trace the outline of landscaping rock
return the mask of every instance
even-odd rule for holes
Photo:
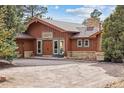
[[[1,68],[5,68],[12,67],[14,65],[9,62],[4,60],[0,60],[0,70]]]
[[[6,77],[4,76],[0,76],[0,82],[2,82],[6,81]]]

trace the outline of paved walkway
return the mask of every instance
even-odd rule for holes
[[[101,63],[84,63],[69,61],[64,61],[46,60],[26,59],[24,60],[20,59],[13,62],[19,67],[16,67],[0,70],[0,75],[4,75],[7,77],[8,81],[1,83],[0,82],[0,87],[43,87],[41,88],[45,87],[49,88],[50,87],[55,87],[53,88],[60,87],[66,88],[68,87],[72,88],[81,87],[103,87],[107,84],[113,81],[119,80],[121,75],[118,75],[117,77],[107,73],[108,72],[110,71],[111,72],[110,70],[106,70],[103,65],[98,65]],[[120,66],[114,66],[110,69],[112,70],[120,68]],[[103,64],[106,66],[107,68],[107,64]],[[120,74],[124,74],[124,73],[120,73]],[[115,68],[116,67],[118,68]]]
[[[75,64],[80,63],[78,62],[74,61],[76,62],[69,60],[60,60],[62,59],[58,60],[52,60],[54,59],[50,60],[48,60],[44,59],[46,60],[36,59],[21,59],[13,61],[13,64],[16,66],[20,66],[18,67],[23,66],[45,66],[58,65],[71,64]]]

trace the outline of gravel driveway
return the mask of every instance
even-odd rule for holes
[[[27,59],[23,60],[17,60],[13,63],[17,65],[17,67],[14,67],[6,69],[0,70],[0,74],[1,74],[6,76],[8,80],[6,82],[0,83],[0,87],[48,87],[46,88],[52,87],[56,88],[57,87],[61,87],[65,88],[70,87],[74,88],[75,87],[103,87],[108,83],[115,81],[121,78],[120,76],[116,77],[111,75],[106,72],[107,70],[102,65],[98,65],[101,63],[85,63],[69,61],[65,60],[67,61],[48,60],[42,60],[30,59]]]

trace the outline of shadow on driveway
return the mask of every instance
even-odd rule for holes
[[[0,62],[0,71],[1,69],[5,69],[9,68],[14,67],[14,65],[6,62]]]
[[[124,77],[124,63],[112,63],[108,62],[110,63],[104,62],[100,63],[94,64],[91,66],[95,66],[103,68],[106,72],[106,74],[109,74],[110,76],[119,77]]]

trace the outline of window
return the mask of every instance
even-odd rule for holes
[[[53,40],[53,54],[58,55],[59,54],[63,54],[64,52],[65,47],[64,40]]]
[[[93,31],[94,27],[87,27],[87,31]]]
[[[53,43],[53,52],[54,54],[58,54],[58,40],[54,40]]]
[[[77,42],[77,47],[82,47],[82,39],[78,39]]]
[[[64,52],[64,40],[60,40],[60,54],[63,54]]]
[[[89,47],[89,39],[84,39],[84,47]]]
[[[42,40],[37,40],[37,54],[42,54]]]

